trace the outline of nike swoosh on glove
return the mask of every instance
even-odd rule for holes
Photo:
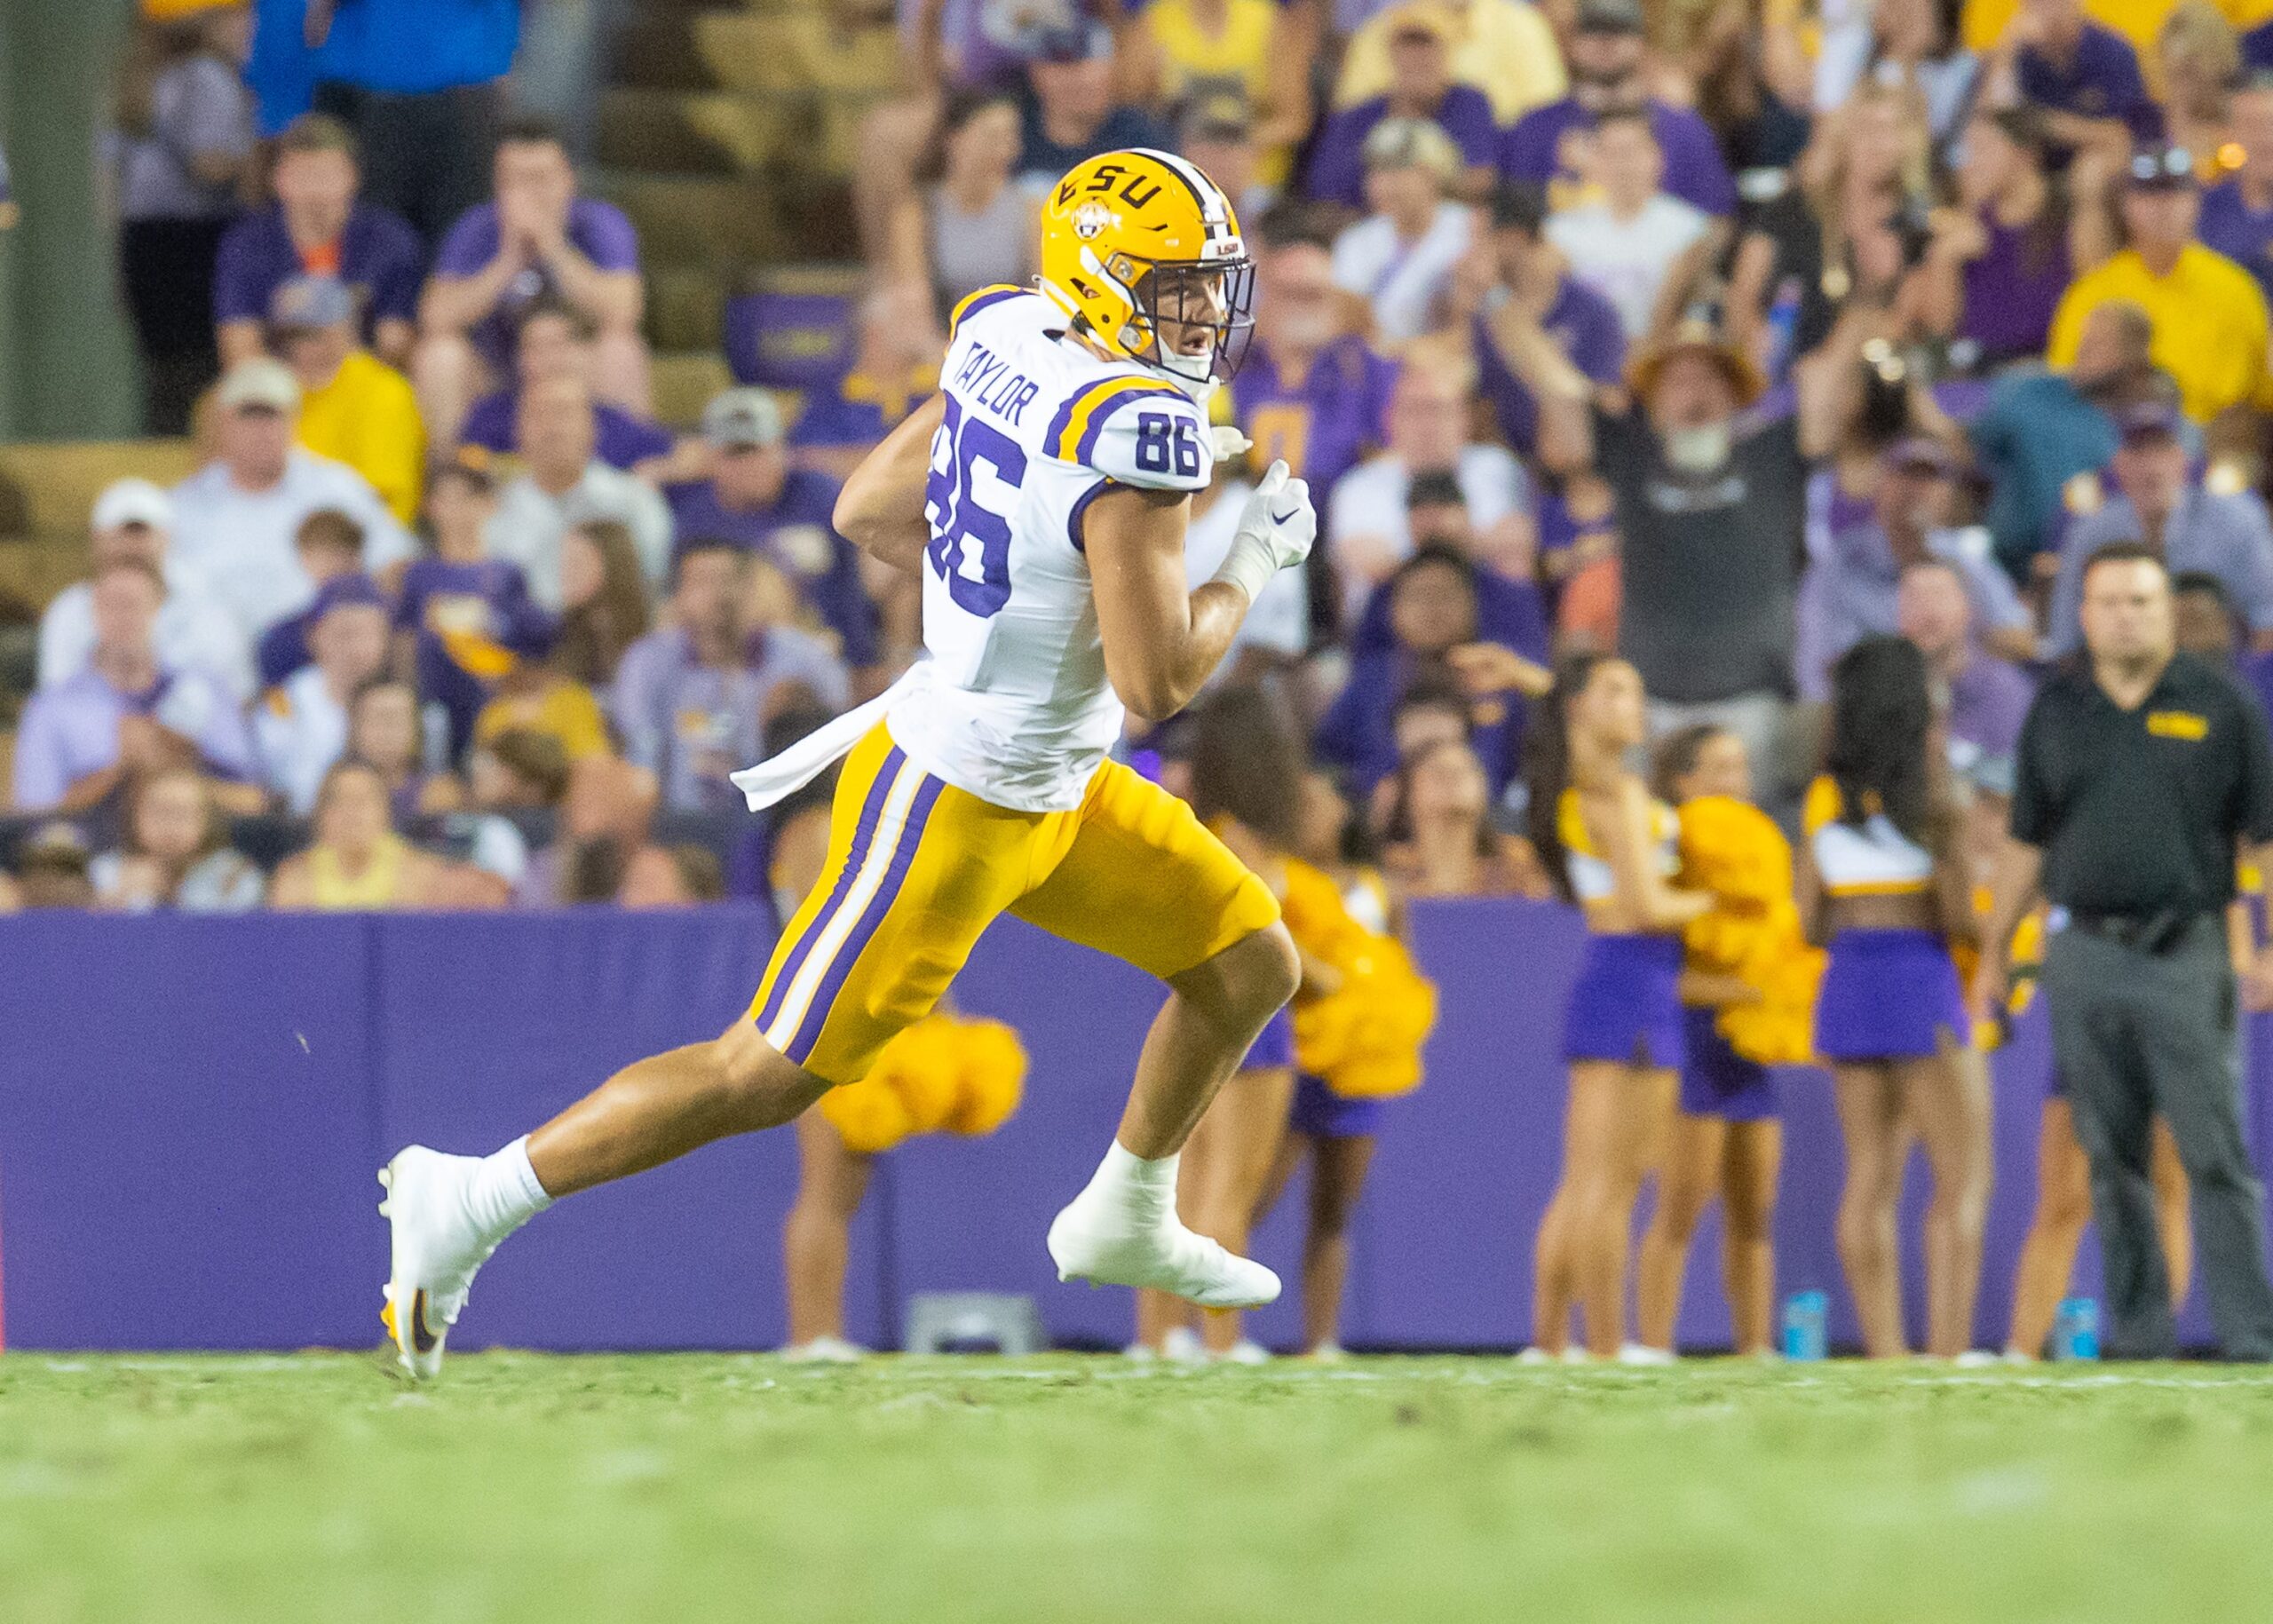
[[[1235,535],[1242,539],[1252,537],[1269,550],[1274,569],[1282,569],[1304,560],[1311,551],[1317,530],[1317,519],[1306,480],[1293,478],[1284,459],[1274,461],[1244,506]]]

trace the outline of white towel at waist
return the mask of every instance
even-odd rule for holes
[[[744,793],[749,810],[761,812],[798,790],[851,750],[883,718],[895,701],[921,678],[928,662],[919,661],[877,696],[837,717],[767,760],[732,774],[729,781]]]

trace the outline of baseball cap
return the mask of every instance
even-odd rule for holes
[[[355,304],[352,291],[338,279],[322,274],[291,278],[278,288],[270,303],[269,318],[272,326],[282,329],[321,329],[351,322],[355,315]]]
[[[170,530],[174,518],[174,508],[168,492],[153,482],[135,476],[115,480],[99,494],[93,506],[90,522],[91,529],[103,532],[132,524],[140,524],[156,530]]]
[[[2126,170],[2128,184],[2134,187],[2159,189],[2190,188],[2196,184],[2195,161],[2188,148],[2166,142],[2149,142],[2135,147]]]
[[[216,394],[217,405],[226,412],[258,408],[288,415],[297,411],[300,398],[298,386],[289,369],[278,360],[266,357],[255,357],[240,361],[223,376]]]
[[[1072,63],[1105,59],[1112,54],[1112,31],[1099,20],[1085,18],[1045,31],[1038,37],[1034,54],[1037,60],[1054,63]]]
[[[1882,463],[1889,469],[1921,472],[1944,479],[1952,478],[1956,471],[1955,461],[1946,447],[1930,436],[1912,433],[1898,440],[1882,455]]]
[[[354,606],[376,607],[384,610],[389,606],[387,598],[369,575],[360,573],[351,573],[333,577],[320,587],[310,607],[308,623],[312,625],[336,609]]]
[[[1641,0],[1580,0],[1575,20],[1575,30],[1583,33],[1641,34],[1646,28]]]
[[[711,400],[702,415],[700,426],[702,437],[711,444],[723,448],[772,446],[780,443],[785,432],[780,408],[769,392],[756,385],[731,388]]]
[[[1431,120],[1392,117],[1382,120],[1366,137],[1360,152],[1366,169],[1416,167],[1428,169],[1441,179],[1450,180],[1461,168],[1459,152],[1443,129]]]
[[[485,447],[468,443],[460,446],[455,452],[434,464],[430,478],[449,473],[463,478],[485,491],[494,488],[497,477],[496,456]]]
[[[2158,438],[2177,438],[2184,420],[2176,405],[2165,400],[2150,400],[2136,402],[2124,408],[2118,416],[2118,428],[2121,441],[2126,444]]]

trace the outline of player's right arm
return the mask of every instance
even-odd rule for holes
[[[910,414],[855,469],[843,488],[834,509],[833,522],[838,533],[878,560],[911,572],[918,570],[931,535],[926,513],[926,487],[930,472],[932,437],[943,421],[945,393],[937,393]]]
[[[1231,551],[1217,576],[1194,590],[1188,586],[1184,547],[1189,514],[1187,492],[1110,484],[1088,506],[1081,526],[1108,677],[1124,705],[1142,717],[1157,722],[1176,715],[1192,700],[1223,658],[1259,589],[1277,571],[1306,557],[1316,528],[1304,482],[1289,479],[1285,463],[1276,463],[1248,501]]]

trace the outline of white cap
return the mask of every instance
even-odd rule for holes
[[[170,495],[162,487],[147,479],[130,477],[114,481],[100,493],[92,508],[90,527],[97,532],[113,530],[130,524],[140,524],[161,532],[170,532],[174,523],[174,508]]]
[[[242,360],[223,376],[217,390],[217,406],[225,412],[256,406],[287,415],[297,412],[300,400],[298,385],[291,371],[281,362],[265,356]]]

